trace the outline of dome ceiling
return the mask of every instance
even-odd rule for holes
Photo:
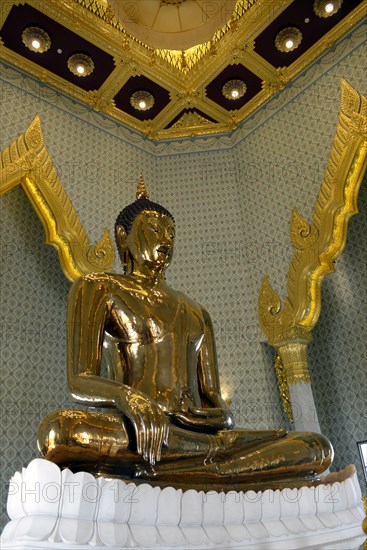
[[[152,139],[165,139],[230,132],[367,16],[366,0],[285,0],[270,2],[266,0],[216,0],[202,2],[198,0],[80,0],[30,0],[23,2],[8,0],[0,12],[0,56],[2,60],[25,71],[72,97],[134,129]]]
[[[199,44],[209,41],[212,37],[231,17],[237,0],[186,0],[109,0],[109,4],[118,22],[125,28],[127,32],[139,39],[148,46],[155,48],[177,50],[184,50]]]

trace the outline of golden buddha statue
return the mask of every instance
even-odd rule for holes
[[[317,475],[329,468],[333,455],[332,447],[324,436],[312,433],[287,433],[283,430],[262,431],[241,429],[235,431],[233,416],[221,395],[212,323],[206,310],[190,298],[170,287],[165,280],[165,272],[171,261],[174,247],[175,227],[172,215],[163,207],[149,200],[142,177],[138,185],[137,200],[119,213],[115,227],[116,242],[125,271],[123,275],[112,273],[100,273],[83,276],[73,284],[69,294],[67,320],[68,342],[68,381],[72,397],[88,407],[51,412],[41,423],[38,436],[38,445],[44,457],[72,470],[116,476],[161,486],[219,490],[292,487],[317,482]],[[102,375],[102,353],[105,346],[110,357],[106,375]]]

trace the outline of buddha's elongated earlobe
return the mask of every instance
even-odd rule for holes
[[[129,256],[128,247],[126,239],[127,237],[126,231],[122,225],[120,225],[116,227],[116,241],[121,260],[122,264],[127,267]]]

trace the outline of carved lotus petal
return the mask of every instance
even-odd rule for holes
[[[19,519],[16,526],[17,538],[23,541],[40,541],[47,540],[52,533],[57,522],[57,517],[41,516],[25,516]]]
[[[281,515],[280,496],[281,494],[279,490],[274,491],[267,490],[262,493],[262,517],[261,521],[271,535],[277,537],[288,534],[287,530],[280,520]]]
[[[171,487],[165,487],[160,493],[158,499],[158,506],[157,525],[174,526],[179,524],[181,517],[181,506],[182,490],[177,490]]]
[[[302,497],[302,491],[295,488],[291,489],[287,488],[281,491],[280,506],[281,504],[281,517],[282,521],[287,528],[289,532],[297,534],[305,531],[305,527],[300,520],[299,517],[300,510],[299,509],[299,501]]]
[[[161,491],[160,487],[153,487],[147,484],[143,484],[138,486],[134,494],[131,505],[130,523],[135,524],[154,525],[156,521],[158,498]]]
[[[299,502],[300,515],[302,518],[302,522],[308,530],[314,531],[323,528],[323,526],[319,519],[316,516],[317,511],[315,491],[315,487],[302,487],[302,493],[301,498]]]
[[[240,525],[235,524],[237,525],[226,525],[226,529],[228,532],[231,538],[235,541],[241,542],[245,540],[250,540],[252,537],[249,532],[244,525]]]
[[[129,519],[131,510],[131,500],[136,486],[132,484],[126,484],[121,480],[116,479],[114,480],[106,480],[106,481],[102,488],[98,511],[98,521],[103,522],[112,522],[127,523]]]
[[[128,539],[129,533],[129,528],[127,524],[105,522],[101,522],[97,524],[98,530],[98,534],[103,544],[108,548],[112,548],[116,547],[121,548],[125,547]]]
[[[210,491],[205,494],[205,497],[203,503],[203,520],[202,524],[204,527],[208,525],[222,525],[224,517],[223,494],[219,493],[215,491]]]
[[[347,478],[345,481],[345,485],[346,493],[348,501],[348,506],[349,508],[353,508],[357,505],[359,501],[356,488],[352,478]]]
[[[179,547],[179,548],[187,546],[187,542],[184,536],[180,527],[178,526],[169,526],[159,525],[157,527],[160,537],[164,542],[166,546],[170,548],[173,547]]]
[[[243,500],[243,492],[229,491],[231,492],[226,493],[224,503],[224,517],[223,521],[224,525],[242,524],[244,519]]]
[[[338,498],[333,498],[333,510],[339,521],[343,524],[347,525],[352,524],[355,519],[355,517],[352,512],[348,508],[348,500],[346,488],[346,480],[344,481],[333,484],[333,489]]]
[[[317,509],[317,514],[321,521],[324,526],[328,528],[335,528],[341,525],[341,523],[333,512],[333,488],[332,484],[321,484],[315,488],[315,494]]]
[[[221,526],[207,525],[204,528],[207,535],[209,539],[217,545],[221,545],[225,543],[226,542],[230,541],[230,537],[228,532],[225,527]]]
[[[261,523],[262,509],[261,492],[257,493],[254,491],[249,491],[244,494],[243,506],[244,504],[244,517],[246,526],[250,534],[254,538],[259,539],[263,539],[269,537],[269,533]]]
[[[93,520],[97,504],[100,497],[100,487],[97,480],[89,473],[85,472],[81,472],[74,474],[68,470],[63,470],[62,474],[63,484],[63,492],[61,506],[61,516],[78,518],[88,520]]]
[[[251,490],[245,493],[243,501],[244,509],[244,518],[246,523],[251,522],[260,522],[262,514],[261,493],[257,493]]]
[[[185,537],[192,546],[196,546],[208,544],[209,540],[203,528],[201,527],[203,519],[203,505],[204,493],[201,491],[189,490],[184,492],[182,498],[181,519],[180,526]]]
[[[182,497],[181,520],[180,525],[183,526],[189,525],[191,526],[195,525],[200,526],[202,525],[203,517],[203,504],[204,494],[202,491],[188,490],[183,493]]]
[[[205,496],[203,504],[203,526],[209,539],[216,544],[222,544],[229,540],[229,535],[225,528],[222,526],[224,518],[224,501],[225,497],[224,493],[220,493],[213,491],[209,491]]]
[[[26,515],[40,515],[44,514],[50,516],[58,516],[59,502],[61,491],[61,472],[58,466],[51,462],[40,459],[33,459],[23,473],[22,494],[23,509]]]
[[[21,489],[22,479],[22,475],[20,472],[16,472],[12,477],[10,481],[9,488],[7,503],[7,512],[11,520],[14,520],[23,516],[24,515],[24,511],[22,503]]]
[[[158,531],[156,525],[150,525],[144,524],[144,526],[140,524],[141,525],[130,524],[130,528],[133,538],[138,545],[139,546],[151,548],[157,545],[158,539]]]
[[[70,518],[66,517],[61,517],[59,525],[59,534],[62,540],[65,544],[76,545],[76,544],[81,545],[88,544],[91,539],[92,539],[94,531],[94,522],[90,520]]]

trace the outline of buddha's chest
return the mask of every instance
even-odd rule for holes
[[[172,345],[178,342],[196,345],[202,338],[204,330],[204,325],[201,314],[179,295],[162,295],[161,293],[145,295],[141,294],[125,296],[121,299],[115,299],[111,312],[108,329],[110,333],[126,344],[148,344],[153,342],[158,343],[168,340]]]

